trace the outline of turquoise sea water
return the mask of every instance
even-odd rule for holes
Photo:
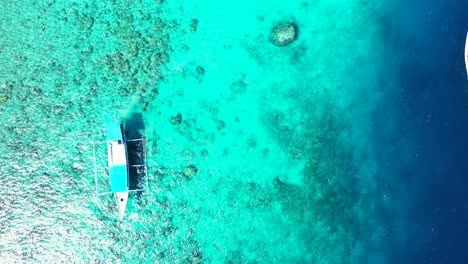
[[[377,141],[393,132],[393,93],[385,90],[391,85],[392,67],[385,46],[385,18],[381,4],[358,0],[282,1],[95,1],[80,2],[19,0],[4,4],[0,12],[0,162],[1,203],[0,214],[0,257],[8,262],[149,263],[388,263],[391,251],[391,197],[386,160],[391,152],[382,152]],[[102,141],[107,120],[123,120],[140,128],[147,138],[149,190],[140,195],[131,195],[125,218],[120,221],[112,196],[96,196],[92,141]],[[278,47],[269,42],[270,31],[278,22],[294,22],[299,28],[298,40],[287,46]],[[101,176],[106,161],[105,151],[97,147],[97,162]],[[376,127],[375,116],[383,111],[388,122]],[[98,191],[106,191],[106,180],[99,179]]]

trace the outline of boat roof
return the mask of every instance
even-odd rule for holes
[[[122,133],[121,125],[120,122],[108,122],[107,125],[107,140],[123,140]]]

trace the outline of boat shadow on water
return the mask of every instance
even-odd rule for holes
[[[142,203],[142,196],[144,192],[148,192],[147,180],[146,153],[146,140],[143,133],[145,129],[143,118],[141,113],[132,113],[128,119],[124,123],[124,131],[127,142],[128,164],[130,165],[129,170],[129,190],[133,190],[139,205]],[[142,140],[136,140],[138,139],[144,139]]]

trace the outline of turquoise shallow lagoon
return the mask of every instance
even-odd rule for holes
[[[385,18],[380,4],[357,0],[311,1],[115,1],[81,2],[17,0],[4,5],[0,12],[0,162],[1,203],[0,214],[0,257],[8,262],[81,263],[388,263],[391,239],[391,198],[385,158],[376,141],[392,133],[393,95],[384,90],[393,83],[382,78],[392,76],[392,68],[379,63],[388,59],[384,44]],[[131,196],[125,219],[119,220],[112,196],[96,196],[91,141],[102,141],[107,120],[121,120],[140,129],[147,137],[149,191]],[[286,47],[277,47],[269,41],[271,29],[280,22],[294,22],[298,28],[298,39]],[[377,128],[374,119],[384,104],[388,122]],[[105,150],[97,147],[97,162],[101,176],[106,162]],[[105,180],[99,180],[98,191],[107,189]]]

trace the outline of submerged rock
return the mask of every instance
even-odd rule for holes
[[[140,103],[140,107],[144,113],[145,110],[146,112],[147,107],[149,103],[143,100],[141,100]]]
[[[183,172],[183,175],[189,178],[190,178],[196,175],[198,171],[198,169],[195,165],[191,164],[187,166],[186,166]]]
[[[200,22],[196,19],[192,19],[190,25],[191,32],[195,33],[197,31],[198,27],[198,22]]]
[[[203,75],[201,76],[205,75],[205,69],[203,67],[199,66],[196,67],[196,73],[199,75]]]
[[[80,14],[82,15],[79,15],[80,22],[80,26],[84,29],[91,29],[93,26],[95,22],[94,18],[85,14]]]
[[[291,43],[297,39],[298,33],[298,28],[296,24],[292,23],[281,23],[273,27],[273,28],[270,35],[270,42],[271,42],[275,45],[280,47],[285,46]]]
[[[181,124],[182,120],[182,116],[180,113],[176,115],[171,118],[171,122],[173,125],[177,125]]]
[[[226,126],[224,121],[220,120],[218,120],[217,123],[217,130],[219,131],[225,128],[225,126]]]
[[[200,153],[202,157],[204,157],[208,156],[208,150],[206,149],[202,149]]]

